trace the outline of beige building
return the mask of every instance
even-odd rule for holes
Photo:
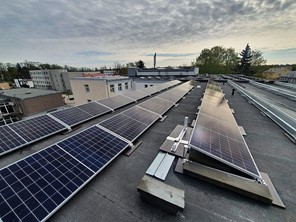
[[[62,96],[62,92],[59,92],[48,90],[31,89],[25,88],[19,88],[15,89],[5,90],[0,93],[2,98],[9,99],[13,105],[15,112],[20,113],[22,117],[28,116],[42,112],[48,111],[64,105],[64,102]]]
[[[105,76],[101,77],[82,77],[70,78],[70,82],[75,102],[75,105],[86,104],[84,103],[95,101],[101,99],[110,97],[115,96],[134,89],[134,84],[131,78],[119,76]]]
[[[1,89],[4,90],[10,89],[9,83],[7,82],[0,82],[0,91]]]

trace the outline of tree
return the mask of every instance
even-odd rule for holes
[[[259,50],[252,50],[251,55],[252,53],[252,60],[251,65],[254,66],[261,66],[266,64],[267,60],[265,58],[264,60],[263,53]]]
[[[140,61],[135,62],[136,67],[141,68],[145,68],[145,64],[142,60],[138,60]]]
[[[201,52],[199,56],[196,60],[195,63],[192,63],[193,66],[198,66],[200,69],[200,73],[213,73],[217,74],[222,73],[231,73],[233,72],[233,68],[236,66],[237,62],[237,54],[233,48],[229,48],[227,49],[221,46],[215,46],[210,49],[204,48]]]
[[[237,67],[237,71],[242,74],[247,75],[251,75],[252,73],[251,67],[252,59],[252,52],[250,47],[248,43],[245,48],[245,50],[244,48],[240,54],[241,58],[239,58],[239,63]]]
[[[129,67],[127,68],[131,67],[135,67],[135,64],[132,62],[130,62],[126,64],[126,67]]]

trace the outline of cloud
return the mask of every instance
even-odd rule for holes
[[[233,46],[240,51],[249,42],[251,46],[281,48],[296,47],[294,39],[296,32],[296,0],[254,0],[250,1],[236,0],[185,0],[181,1],[173,0],[144,0],[140,1],[132,0],[128,1],[116,0],[103,1],[99,0],[46,0],[42,1],[36,0],[15,0],[1,2],[0,25],[0,57],[12,62],[30,58],[38,61],[43,60],[49,60],[59,62],[75,62],[87,63],[88,57],[95,56],[104,57],[102,61],[136,61],[143,58],[150,52],[162,52],[157,56],[176,57],[190,56],[193,51],[199,52],[204,48],[219,45]],[[107,52],[114,52],[112,55]]]

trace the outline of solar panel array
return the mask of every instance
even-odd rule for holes
[[[161,116],[138,106],[135,106],[98,124],[82,131],[25,158],[1,169],[0,172],[0,217],[3,222],[14,221],[45,221],[74,195],[115,158],[128,147],[129,141],[133,141],[139,136]]]
[[[205,91],[201,106],[198,115],[189,143],[192,148],[215,159],[224,163],[256,179],[260,179],[261,177],[253,158],[245,141],[239,130],[238,126],[219,85],[213,82],[209,82]]]
[[[89,120],[107,113],[124,106],[151,95],[152,94],[176,85],[181,82],[177,80],[176,80],[149,87],[151,92],[147,93],[142,90],[129,91],[124,94],[93,102],[62,110],[55,111],[48,114],[17,122],[4,126],[0,126],[0,156],[12,151],[20,148],[37,141],[77,125]]]

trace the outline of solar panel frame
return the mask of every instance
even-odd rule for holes
[[[130,145],[126,142],[104,130],[95,125],[57,143],[59,147],[67,152],[76,159],[95,172],[98,172],[103,166],[122,152]]]
[[[41,115],[43,116],[38,116],[33,118],[17,122],[11,124],[8,126],[28,143],[32,143],[34,142],[50,136],[59,132],[66,130],[66,127],[60,123],[49,116],[47,115]]]
[[[69,199],[74,195],[91,179],[95,176],[95,173],[86,167],[66,152],[54,145],[22,159],[0,170],[1,183],[0,194],[0,216],[3,222],[10,221],[13,219],[20,221],[44,221],[50,217],[55,212]]]
[[[5,125],[0,127],[0,156],[24,146],[27,144],[27,141],[26,141],[11,129],[8,125]]]
[[[103,104],[103,105],[108,107],[114,110],[118,108],[122,107],[131,103],[135,102],[134,100],[129,98],[125,96],[120,95],[116,95],[118,96],[111,97],[104,99],[102,99],[95,102],[98,102],[99,104]]]
[[[109,118],[97,124],[115,133],[131,142],[132,142],[137,138],[158,119],[160,118],[160,116],[156,114],[139,107],[135,106],[123,112]]]
[[[52,115],[69,126],[74,126],[86,121],[90,120],[90,119],[94,118],[94,116],[76,107],[71,107],[73,108],[70,108],[53,112],[49,113]]]
[[[96,117],[107,113],[112,111],[113,110],[96,102],[92,102],[90,103],[84,104],[76,106],[79,109],[84,110],[82,111],[86,112],[94,117]]]
[[[194,149],[199,151],[234,168],[239,170],[255,178],[260,178],[260,174],[258,169],[251,154],[247,145],[244,139],[240,133],[237,125],[229,124],[215,118],[210,117],[200,113],[199,114],[189,141],[189,145]]]

